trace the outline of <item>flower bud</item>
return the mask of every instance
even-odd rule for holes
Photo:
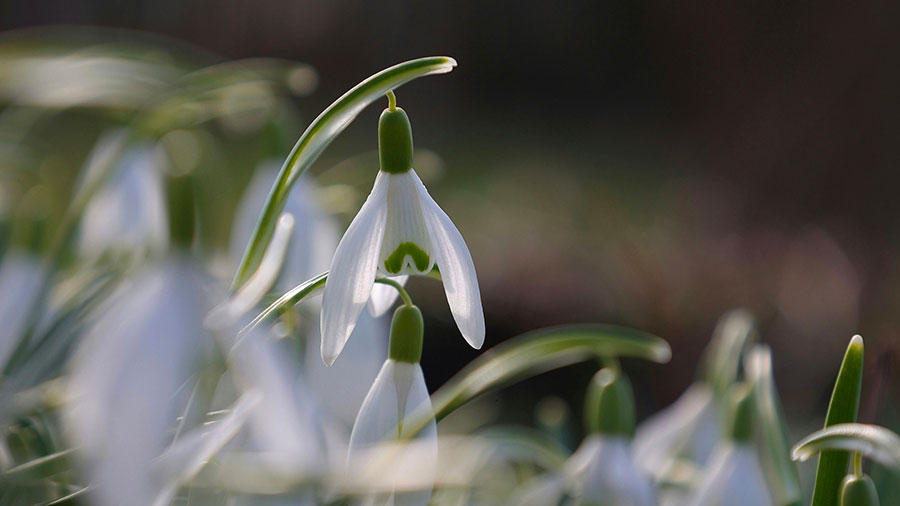
[[[629,381],[622,373],[610,368],[604,368],[596,373],[589,386],[586,401],[586,425],[591,432],[607,435],[617,435],[624,436],[630,439],[634,434],[635,426],[635,412],[633,391]]]
[[[394,174],[404,174],[412,168],[413,156],[413,144],[411,127],[409,119],[405,111],[401,108],[389,108],[384,110],[379,119],[378,138],[380,165],[382,171]]]
[[[392,318],[390,333],[389,358],[397,361],[417,364],[421,360],[424,329],[422,314],[416,306],[404,305],[397,308]]]
[[[840,501],[840,506],[879,506],[879,498],[874,483],[870,477],[864,474],[859,476],[851,474],[845,477],[842,483]]]

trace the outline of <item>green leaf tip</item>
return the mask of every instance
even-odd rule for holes
[[[856,422],[862,383],[864,351],[864,344],[861,336],[855,335],[850,341],[845,353],[835,384],[826,416],[825,428],[840,424]],[[846,474],[850,460],[850,453],[845,450],[824,450],[819,457],[812,502],[812,506],[838,506],[841,482]]]
[[[458,64],[453,58],[444,56],[433,56],[406,61],[383,70],[369,77],[355,86],[340,97],[315,118],[300,137],[287,157],[270,192],[236,273],[232,285],[232,291],[236,291],[256,269],[271,239],[277,218],[283,209],[293,185],[302,173],[310,167],[324,150],[358,115],[364,108],[387,93],[410,81],[424,76],[448,73]]]

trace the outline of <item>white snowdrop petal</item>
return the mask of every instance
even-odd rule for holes
[[[688,506],[717,506],[725,504],[732,506],[772,506],[773,503],[756,453],[753,448],[747,445],[738,445],[727,443],[718,447],[703,475],[703,480],[695,492],[687,502]]]
[[[385,198],[387,187],[387,179],[383,172],[379,172],[371,193],[339,243],[332,262],[329,276],[324,289],[322,304],[321,332],[322,336],[321,354],[323,361],[330,366],[340,353],[355,326],[360,313],[368,301],[375,277],[387,212]]]
[[[160,155],[152,145],[140,145],[127,151],[102,187],[91,199],[84,210],[80,225],[79,252],[86,257],[97,256],[107,251],[128,252],[161,251],[168,241],[168,226],[165,205],[165,200],[159,168],[162,162]]]
[[[598,441],[591,455],[591,459],[584,472],[582,495],[585,504],[643,506],[653,506],[657,504],[656,492],[648,477],[642,474],[632,460],[630,442],[622,437],[610,437],[590,436]]]
[[[111,299],[113,303],[86,333],[74,357],[69,385],[71,401],[64,406],[63,419],[68,435],[78,443],[85,468],[92,485],[94,502],[101,505],[132,504],[149,504],[160,488],[162,477],[153,470],[153,462],[164,450],[177,414],[173,399],[188,377],[197,351],[198,341],[204,334],[201,320],[206,310],[196,273],[187,262],[171,260],[162,265],[145,270]]]
[[[317,320],[307,333],[304,371],[310,390],[325,410],[339,422],[347,437],[368,391],[387,357],[389,328],[388,319],[376,319],[363,312],[352,334],[340,356],[329,368],[324,365],[319,355],[320,335]]]
[[[399,292],[394,287],[381,283],[375,283],[372,290],[369,303],[369,311],[372,316],[377,318],[388,312],[393,306],[399,297]],[[389,277],[402,286],[405,286],[409,277],[408,275]]]
[[[431,271],[436,261],[433,252],[433,244],[426,226],[424,214],[426,210],[421,205],[417,186],[422,184],[413,169],[401,174],[388,174],[387,211],[387,220],[378,268],[388,276],[403,274],[425,274]]]
[[[425,221],[432,243],[435,258],[440,271],[451,312],[463,336],[472,347],[480,349],[483,344],[485,335],[485,324],[479,288],[473,261],[463,238],[451,220],[430,196],[418,176],[411,170],[416,180]]]
[[[638,426],[633,443],[635,460],[641,468],[655,476],[664,475],[671,462],[677,458],[687,458],[699,465],[705,464],[719,439],[721,431],[719,417],[712,392],[706,385],[695,384],[690,387],[671,405],[649,418]]]
[[[362,405],[351,435],[348,457],[349,464],[360,481],[377,487],[382,491],[389,488],[393,491],[390,495],[383,492],[367,499],[372,504],[401,504],[411,506],[427,505],[431,495],[431,490],[421,490],[422,483],[433,483],[437,472],[437,429],[433,417],[411,444],[391,447],[386,452],[379,452],[379,445],[397,439],[402,429],[401,422],[432,410],[429,396],[420,364],[393,361],[389,359],[384,364]],[[390,460],[389,465],[378,465],[384,462],[385,455]]]

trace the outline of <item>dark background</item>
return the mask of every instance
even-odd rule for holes
[[[837,2],[677,2],[646,1],[519,2],[207,1],[0,1],[0,24],[5,31],[54,23],[126,29],[103,37],[129,40],[136,29],[189,42],[223,59],[273,55],[311,64],[319,73],[319,88],[296,104],[307,120],[366,75],[412,57],[443,54],[455,57],[460,65],[452,74],[420,81],[397,92],[412,119],[418,146],[440,154],[444,177],[430,183],[431,191],[466,236],[478,268],[489,329],[487,346],[532,328],[566,322],[601,321],[638,327],[667,338],[675,354],[669,366],[626,364],[635,377],[643,414],[673,400],[691,380],[697,357],[721,313],[734,307],[749,307],[760,319],[763,339],[773,345],[777,376],[789,413],[804,426],[819,423],[844,346],[855,332],[866,338],[868,367],[862,416],[865,422],[892,416],[876,406],[896,405],[900,279],[897,190],[900,155],[900,3],[887,1]],[[424,364],[432,389],[476,355],[459,339],[437,284],[417,280],[411,287],[428,316]],[[517,388],[504,401],[530,413],[539,396],[560,395],[576,409],[593,365],[560,372]],[[320,172],[350,156],[373,151],[377,107],[371,107],[325,154],[315,170]]]

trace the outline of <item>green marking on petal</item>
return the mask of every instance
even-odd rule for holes
[[[411,242],[404,242],[399,244],[393,253],[384,261],[384,265],[387,272],[391,274],[398,274],[403,268],[405,259],[408,255],[412,260],[414,265],[419,272],[423,272],[429,267],[430,261],[429,255],[421,248],[417,245]]]

